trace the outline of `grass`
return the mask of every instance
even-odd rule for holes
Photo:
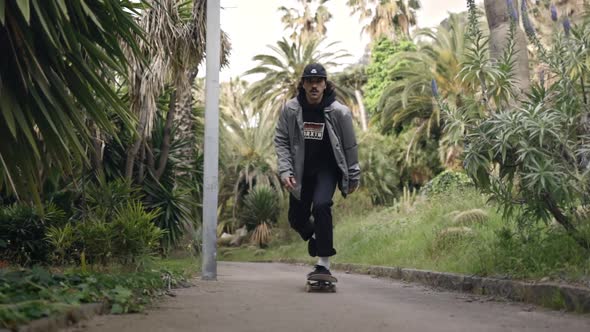
[[[503,220],[492,204],[487,203],[487,198],[473,189],[465,189],[460,192],[452,192],[426,199],[418,199],[413,205],[403,201],[392,207],[369,209],[364,205],[359,209],[354,208],[358,202],[353,196],[345,202],[344,213],[336,208],[334,241],[338,254],[333,258],[333,262],[405,267],[474,275],[524,279],[537,279],[546,278],[561,281],[590,283],[590,255],[580,247],[558,228],[538,225],[527,230],[520,230],[512,223]],[[256,249],[252,247],[230,248],[220,248],[220,260],[253,261],[285,259],[294,259],[315,262],[307,254],[306,243],[296,236],[289,237],[282,235],[265,250]],[[277,234],[285,233],[286,221],[278,227]]]

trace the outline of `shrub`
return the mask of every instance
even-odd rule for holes
[[[48,263],[50,258],[51,248],[45,238],[45,234],[49,226],[59,226],[65,223],[64,212],[52,204],[46,205],[41,213],[30,206],[22,204],[14,204],[9,206],[0,208],[0,250],[0,260],[5,260],[15,264],[21,265],[44,264]]]
[[[164,232],[152,222],[159,215],[159,210],[147,212],[140,202],[132,201],[117,209],[114,214],[112,223],[96,219],[89,219],[77,225],[76,230],[80,240],[81,249],[90,263],[97,263],[104,264],[113,261],[125,264],[137,262],[140,257],[154,253],[157,249]]]
[[[111,229],[108,223],[102,220],[94,219],[87,219],[77,224],[76,230],[80,243],[81,250],[84,254],[89,263],[97,263],[106,264],[112,257],[112,234]]]
[[[469,177],[468,175],[462,172],[448,170],[441,173],[435,177],[430,181],[421,189],[421,193],[430,196],[445,193],[454,190],[472,186],[474,185],[473,181]]]
[[[152,254],[158,248],[160,240],[165,232],[156,226],[152,221],[158,217],[159,211],[158,209],[146,212],[141,202],[129,202],[127,205],[117,210],[114,220],[110,225],[110,230],[113,235],[112,242],[113,255],[122,263],[134,262],[139,257]]]
[[[58,264],[63,264],[66,262],[66,258],[72,257],[72,251],[74,244],[76,241],[76,231],[71,223],[67,223],[66,225],[62,227],[50,226],[47,230],[46,235],[46,239],[54,249],[53,257],[54,261]]]
[[[99,178],[97,183],[89,183],[84,192],[84,206],[82,206],[80,219],[84,219],[89,216],[106,221],[112,221],[116,210],[130,200],[136,199],[140,196],[137,188],[132,187],[129,181],[121,178],[115,180],[107,181]]]

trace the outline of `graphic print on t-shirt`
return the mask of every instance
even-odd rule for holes
[[[304,129],[303,131],[304,135],[304,139],[322,140],[323,138],[324,129],[325,123],[304,122]]]

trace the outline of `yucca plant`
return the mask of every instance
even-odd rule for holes
[[[279,198],[275,190],[268,186],[262,185],[256,185],[245,198],[243,207],[240,215],[242,223],[246,226],[248,230],[254,230],[251,240],[261,246],[268,244],[271,236],[270,227],[278,221],[280,210]]]
[[[192,230],[197,222],[194,218],[191,208],[196,202],[191,201],[190,189],[183,187],[170,187],[155,180],[145,182],[144,187],[146,206],[151,211],[156,210],[161,211],[152,221],[161,229],[165,231],[161,240],[161,245],[164,252],[167,252],[179,244],[184,234]]]
[[[0,43],[3,47],[0,57],[0,105],[1,111],[0,132],[0,187],[15,195],[35,198],[40,206],[39,186],[41,170],[45,168],[58,168],[68,173],[72,173],[72,166],[84,162],[91,135],[85,121],[90,120],[104,131],[113,133],[113,125],[107,115],[111,111],[131,126],[132,121],[124,104],[114,91],[116,73],[124,74],[127,61],[121,46],[126,44],[131,52],[137,54],[136,37],[141,38],[142,33],[133,18],[135,3],[130,1],[107,0],[53,1],[25,0],[12,1],[0,0]]]
[[[201,205],[202,169],[202,154],[196,146],[192,145],[189,138],[176,136],[177,125],[173,125],[170,132],[166,133],[165,117],[158,115],[150,143],[154,153],[149,159],[145,177],[142,183],[143,201],[148,209],[158,209],[162,212],[154,221],[160,228],[166,231],[161,240],[161,247],[165,253],[177,246],[187,233],[193,231],[200,220],[200,213],[198,209]],[[170,136],[168,145],[165,152],[159,148],[165,140],[166,135]],[[184,155],[188,149],[193,151],[194,160],[186,160]],[[153,165],[163,157],[164,152],[168,161],[157,167]]]

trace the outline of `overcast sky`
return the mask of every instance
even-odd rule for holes
[[[232,47],[229,67],[221,71],[220,81],[227,81],[231,77],[241,76],[245,71],[255,66],[256,62],[251,60],[254,55],[270,51],[266,45],[274,44],[284,36],[289,35],[284,30],[280,20],[281,14],[276,10],[281,5],[298,8],[296,0],[221,0],[221,21],[222,29],[230,36]],[[351,63],[357,62],[363,54],[368,38],[360,34],[362,26],[358,21],[357,16],[351,16],[345,0],[330,0],[326,4],[333,16],[328,25],[328,42],[340,41],[339,47],[348,51],[352,56],[347,61]],[[421,0],[422,8],[418,14],[419,27],[435,26],[446,17],[448,12],[458,12],[466,10],[466,0]],[[201,68],[199,76],[204,76],[205,69]]]

